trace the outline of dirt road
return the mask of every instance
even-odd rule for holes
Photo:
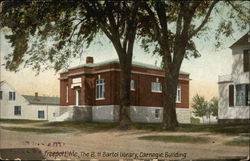
[[[249,147],[242,147],[228,146],[221,144],[224,140],[232,138],[230,136],[206,133],[160,132],[154,132],[135,130],[123,131],[111,130],[103,132],[85,132],[77,131],[70,133],[46,134],[40,134],[25,132],[19,132],[0,129],[0,149],[13,148],[39,148],[47,159],[88,159],[94,158],[105,159],[116,159],[120,158],[139,159],[150,159],[154,158],[169,159],[199,159],[212,158],[216,159],[221,158],[239,157],[237,156],[246,157],[249,155]],[[193,144],[183,143],[175,143],[157,142],[138,140],[138,137],[147,135],[181,135],[204,136],[210,139],[209,143],[197,143]]]

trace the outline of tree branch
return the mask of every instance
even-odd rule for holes
[[[204,19],[200,25],[187,37],[190,39],[202,29],[207,22],[209,17],[210,17],[211,13],[213,9],[217,2],[218,4],[219,0],[214,0],[209,8],[207,13]]]
[[[176,30],[176,37],[179,37],[180,34],[182,29],[182,22],[183,14],[183,10],[181,10],[181,7],[180,7],[177,19],[176,27],[177,25]]]
[[[155,34],[153,35],[157,38],[161,37],[160,36],[160,28],[156,19],[156,17],[154,13],[146,3],[144,2],[142,5],[142,7],[146,10],[149,15],[151,20],[152,20],[154,24],[154,28],[155,32],[154,31]]]
[[[71,40],[75,32],[75,31],[80,24],[87,19],[85,18],[83,19],[81,19],[80,22],[79,22],[75,25],[71,34],[69,38],[67,38],[69,39],[65,41],[71,42]]]
[[[89,13],[94,13],[98,15],[94,17],[93,15],[93,17],[98,19],[99,23],[98,23],[100,27],[107,37],[112,41],[113,38],[112,37],[111,33],[107,30],[106,25],[105,27],[106,22],[103,22],[103,21],[99,12],[101,12],[95,8],[95,9],[92,7],[90,7],[88,2],[84,2],[84,5],[86,9]],[[95,4],[92,3],[93,7]]]

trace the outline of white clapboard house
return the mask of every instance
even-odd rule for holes
[[[233,61],[232,68],[232,74],[228,75],[219,76],[219,109],[218,113],[219,123],[249,123],[250,117],[250,60],[250,32],[242,37],[232,45],[230,47],[232,50]]]
[[[0,119],[19,119],[40,120],[51,120],[59,115],[59,98],[57,97],[52,97],[38,96],[38,92],[33,96],[26,95],[22,95],[19,93],[10,85],[5,81],[1,81],[0,84]]]

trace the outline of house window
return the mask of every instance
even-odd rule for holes
[[[21,106],[14,106],[14,115],[21,115]]]
[[[68,91],[69,93],[68,88],[68,84],[66,87],[66,103],[68,103]]]
[[[105,86],[104,79],[97,79],[96,82],[96,99],[104,99],[105,90]]]
[[[130,85],[130,90],[133,90],[134,92],[135,88],[135,81],[133,80],[131,80]]]
[[[179,85],[178,84],[177,89],[176,102],[179,103],[181,103],[181,86]]]
[[[244,50],[243,57],[243,71],[245,72],[249,72],[250,70],[250,50]]]
[[[160,118],[160,109],[155,109],[155,118]]]
[[[249,84],[240,84],[236,85],[236,106],[245,106],[249,105],[248,102],[249,86]]]
[[[44,113],[44,111],[38,111],[38,118],[44,119],[45,118]]]
[[[15,92],[9,92],[9,100],[15,100]]]
[[[151,85],[151,91],[154,92],[162,92],[162,88],[161,83],[157,82],[152,82]]]
[[[4,92],[0,91],[0,100],[4,99],[3,98],[3,93]]]
[[[234,105],[234,85],[229,85],[229,107],[233,107]]]

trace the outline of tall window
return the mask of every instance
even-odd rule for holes
[[[14,115],[21,115],[21,106],[14,106]]]
[[[155,109],[155,118],[160,118],[160,109]]]
[[[44,119],[45,118],[44,111],[38,111],[38,118]]]
[[[250,50],[244,50],[244,51],[243,55],[244,53],[243,58],[243,71],[245,72],[249,72],[250,70]]]
[[[68,91],[69,93],[68,88],[68,84],[66,87],[66,103],[68,103]]]
[[[162,88],[161,83],[157,82],[151,82],[151,91],[154,92],[162,92]]]
[[[130,85],[130,90],[135,90],[135,81],[133,80],[131,80]]]
[[[104,79],[97,79],[96,82],[96,99],[104,99],[105,97],[104,98],[105,90],[105,84]]]
[[[16,98],[15,93],[15,92],[9,92],[9,100],[15,100],[15,96]]]
[[[249,105],[248,102],[249,86],[249,84],[240,84],[236,85],[236,106],[245,106]]]
[[[181,86],[179,85],[178,84],[177,89],[176,102],[179,103],[181,102]]]
[[[3,93],[4,92],[0,91],[0,100],[4,99],[3,98]]]
[[[234,85],[229,85],[229,107],[233,107],[234,105]]]

